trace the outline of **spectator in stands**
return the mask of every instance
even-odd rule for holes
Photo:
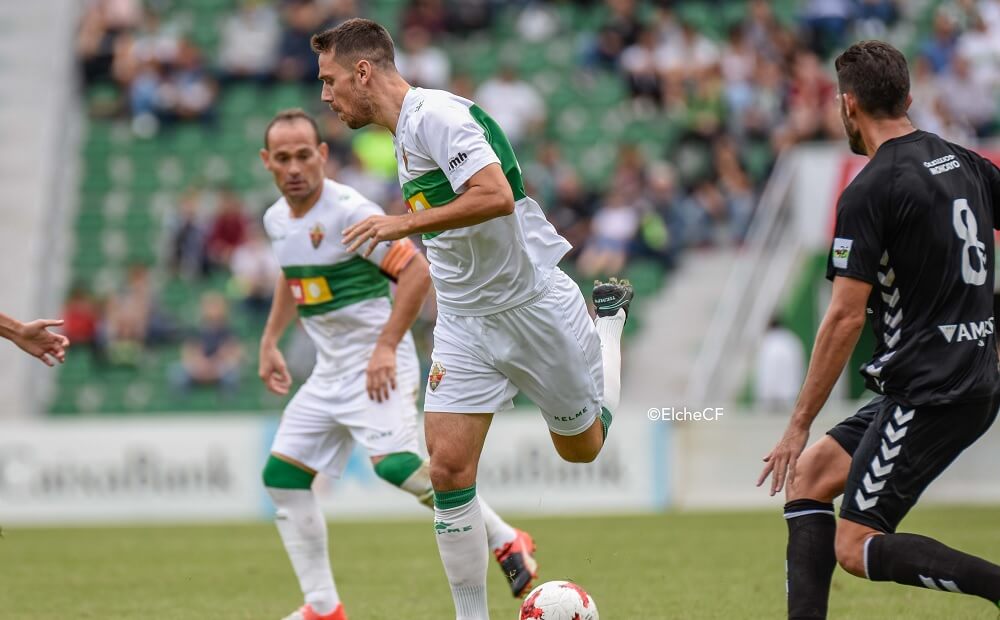
[[[669,39],[662,44],[658,50],[657,56],[658,68],[666,82],[673,84],[684,82],[696,82],[719,62],[719,50],[715,43],[698,31],[692,23],[684,21],[681,26],[681,36]]]
[[[80,28],[77,37],[77,53],[80,60],[85,83],[89,83],[111,79],[116,43],[121,35],[136,27],[140,23],[142,16],[142,9],[138,0],[99,0],[88,5],[82,15]]]
[[[228,308],[225,298],[220,293],[205,293],[201,299],[201,318],[197,334],[185,340],[182,345],[180,363],[171,369],[171,380],[176,387],[187,393],[195,385],[216,387],[220,389],[224,395],[231,396],[238,388],[240,363],[242,359],[242,348],[236,336],[229,325]]]
[[[444,89],[448,87],[451,75],[451,68],[450,61],[444,52],[431,44],[431,37],[428,31],[418,27],[411,27],[404,31],[400,48],[396,52],[396,65],[400,73],[411,85],[433,89]]]
[[[742,242],[750,223],[756,201],[752,183],[743,166],[735,141],[726,136],[721,136],[714,143],[714,159],[715,169],[719,177],[719,186],[726,199],[727,207],[726,224],[728,229],[727,240],[737,243]]]
[[[148,267],[137,263],[129,268],[127,282],[122,289],[108,298],[104,313],[106,319],[103,328],[101,343],[110,361],[115,364],[130,365],[138,364],[150,332],[150,320],[153,309],[153,286]]]
[[[217,211],[210,226],[206,240],[206,255],[211,266],[228,268],[234,250],[244,242],[246,238],[248,222],[240,199],[232,190],[224,190],[218,195],[219,201]]]
[[[316,80],[316,59],[310,45],[311,34],[322,30],[327,20],[327,14],[319,4],[312,1],[295,0],[284,4],[283,15],[285,25],[279,50],[278,77],[286,81],[299,81],[312,85]]]
[[[193,121],[210,122],[214,119],[214,105],[218,87],[203,64],[200,50],[189,41],[182,39],[174,65],[161,89],[164,107],[161,111],[161,120],[170,121]]]
[[[591,235],[577,261],[577,268],[584,277],[598,277],[621,273],[628,257],[629,246],[635,237],[640,223],[640,213],[637,205],[612,186],[603,204],[594,216],[591,225]]]
[[[727,239],[727,222],[728,210],[725,196],[713,180],[706,178],[696,184],[693,190],[680,204],[678,216],[682,222],[683,246],[701,248],[714,246]]]
[[[657,259],[666,267],[671,267],[675,264],[684,239],[683,222],[678,212],[678,205],[682,197],[677,185],[675,171],[669,163],[661,161],[651,162],[647,168],[646,175],[647,180],[642,199],[648,211],[644,217],[641,229],[640,250],[643,255]],[[652,217],[659,221],[658,227],[650,224]]]
[[[619,59],[625,47],[621,32],[610,26],[602,26],[592,40],[585,46],[581,61],[585,67],[592,70],[615,71],[619,69]]]
[[[277,11],[262,0],[243,0],[238,10],[227,18],[222,25],[221,36],[218,53],[221,72],[224,80],[250,80],[264,83],[273,76],[277,66],[279,46],[281,42],[281,30]]]
[[[88,288],[80,284],[76,284],[71,289],[64,306],[62,316],[64,323],[62,333],[75,345],[82,345],[88,347],[94,347],[97,342],[97,332],[100,319],[99,309]]]
[[[802,141],[834,137],[842,134],[842,126],[836,106],[836,87],[814,53],[802,49],[795,57],[792,68],[792,79],[788,86],[787,101],[787,118],[785,124],[775,133],[775,144],[779,151]]]
[[[270,307],[275,285],[280,271],[269,242],[263,232],[261,225],[255,223],[249,227],[247,240],[233,251],[229,269],[232,274],[231,289],[235,296],[256,320],[266,319]]]
[[[858,38],[869,39],[880,39],[886,36],[888,27],[896,23],[899,13],[895,0],[861,0],[857,2],[855,21],[855,33]]]
[[[960,35],[957,44],[956,55],[964,59],[970,66],[972,82],[990,89],[996,89],[1000,84],[1000,29],[994,31],[990,30],[986,22],[980,14],[976,13],[973,17],[970,29]]]
[[[463,36],[467,36],[469,32],[474,32],[488,28],[493,21],[494,5],[493,0],[445,0],[446,27],[449,33]]]
[[[786,88],[785,78],[780,65],[776,62],[761,58],[754,72],[749,99],[744,107],[734,108],[731,126],[737,136],[771,139],[773,131],[781,122],[784,112],[783,108]]]
[[[402,25],[404,29],[419,28],[427,32],[433,37],[444,33],[446,28],[446,13],[444,7],[443,0],[412,0],[404,12],[402,19]]]
[[[645,27],[639,33],[637,42],[623,50],[621,57],[621,68],[626,74],[632,97],[641,101],[647,101],[655,105],[659,105],[661,101],[661,84],[659,72],[657,68],[657,33],[651,29]]]
[[[951,117],[960,123],[971,128],[976,136],[986,136],[996,127],[997,104],[993,89],[989,84],[974,79],[969,61],[961,55],[957,55],[953,58],[950,70],[940,76],[939,85],[941,92],[949,94],[939,98]]]
[[[801,340],[776,317],[771,322],[761,341],[757,356],[755,383],[755,399],[758,406],[776,412],[784,412],[794,405],[804,375],[806,364],[805,351]]]
[[[821,57],[826,57],[841,47],[853,14],[853,8],[851,0],[808,0],[801,16],[808,47],[816,54]]]
[[[486,112],[492,116],[501,127],[515,149],[516,149],[529,134],[539,129],[546,121],[546,111],[545,102],[535,87],[520,78],[512,66],[506,65],[501,68],[496,77],[490,78],[477,89],[475,100]]]
[[[638,4],[636,0],[605,0],[609,13],[602,28],[609,28],[618,34],[623,48],[635,44],[638,40],[642,25],[638,15]]]
[[[594,194],[584,187],[576,169],[567,169],[563,173],[556,175],[555,202],[549,209],[547,215],[559,233],[570,242],[573,248],[566,258],[573,258],[587,242],[591,227],[591,220],[596,209],[597,199]]]
[[[957,38],[957,29],[954,17],[947,12],[939,9],[934,17],[932,37],[921,47],[921,55],[929,61],[934,72],[940,73],[949,67],[956,48]]]
[[[198,279],[208,274],[209,266],[206,251],[206,243],[207,231],[199,215],[200,203],[200,194],[196,192],[189,192],[181,200],[175,221],[170,225],[170,245],[169,266],[173,276],[188,279]]]

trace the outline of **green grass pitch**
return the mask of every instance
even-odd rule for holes
[[[6,527],[0,542],[0,617],[9,620],[57,617],[80,619],[280,619],[300,601],[297,585],[274,528],[267,524],[187,527],[40,529]],[[543,579],[573,579],[594,595],[604,620],[783,618],[785,524],[777,512],[726,513],[686,513],[644,517],[546,518],[511,519],[536,537]],[[427,522],[330,523],[331,556],[339,589],[352,620],[407,619],[445,620],[455,617],[428,518]],[[980,599],[857,579],[837,569],[831,601],[831,618],[996,619],[997,611]],[[918,508],[901,529],[931,535],[953,546],[1000,562],[1000,508]],[[493,620],[516,620],[519,603],[510,597],[500,571],[491,561],[489,572],[490,604]]]

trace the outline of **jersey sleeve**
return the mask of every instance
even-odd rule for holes
[[[848,187],[843,193],[838,203],[837,216],[834,238],[828,260],[827,278],[832,281],[835,276],[849,277],[877,285],[877,276],[885,244],[883,220],[885,216],[885,207],[882,193],[863,185]]]
[[[992,212],[994,220],[994,229],[1000,230],[1000,168],[990,160],[983,158],[982,163],[984,168],[984,172],[992,202]]]
[[[378,267],[391,280],[396,281],[400,273],[419,251],[415,244],[408,237],[398,240],[380,242],[366,259]],[[373,215],[385,215],[384,211],[377,205],[358,195],[360,200],[347,218],[345,228]],[[361,245],[356,252],[359,256],[363,256],[368,247],[367,243]]]
[[[499,159],[487,140],[484,129],[474,119],[468,109],[458,105],[425,110],[416,127],[416,138],[419,144],[446,176],[454,192],[459,193],[467,181],[477,172],[492,163],[499,163]]]

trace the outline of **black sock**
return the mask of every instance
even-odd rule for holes
[[[893,581],[901,584],[932,589],[970,594],[982,597],[995,604],[1000,603],[1000,567],[977,557],[956,550],[928,537],[912,534],[888,534],[874,536],[869,540],[866,556],[866,570],[871,581]]]
[[[788,541],[786,557],[788,619],[792,620],[825,619],[833,571],[836,565],[835,544],[836,525],[833,504],[809,499],[798,499],[785,504],[784,515],[788,525]]]

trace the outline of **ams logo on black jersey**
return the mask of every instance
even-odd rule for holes
[[[980,340],[994,333],[994,319],[992,317],[986,320],[955,324],[939,325],[938,328],[949,343]]]

